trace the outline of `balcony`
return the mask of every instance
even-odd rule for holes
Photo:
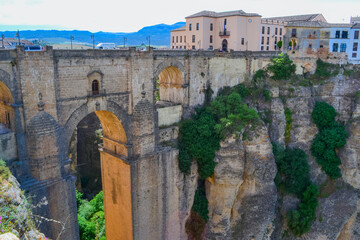
[[[90,97],[101,97],[106,95],[106,90],[104,89],[99,89],[101,90],[88,91],[88,92],[87,96]]]
[[[230,31],[224,30],[226,31],[221,31],[219,32],[219,36],[230,36]]]

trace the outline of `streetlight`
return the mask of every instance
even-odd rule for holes
[[[71,49],[73,49],[72,41],[74,40],[74,36],[71,35],[70,37],[71,43]]]
[[[145,39],[149,41],[149,50],[150,52],[150,36],[147,36],[149,37],[145,37],[147,38]]]
[[[17,30],[16,36],[18,39],[18,45],[20,45],[20,37],[19,30]]]
[[[95,48],[94,43],[94,34],[91,34],[91,38],[93,41],[93,50]]]
[[[124,36],[124,47],[125,49],[125,44],[127,40],[126,36],[125,38]]]

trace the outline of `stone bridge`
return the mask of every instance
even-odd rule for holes
[[[0,157],[6,160],[23,187],[30,195],[35,204],[45,197],[48,203],[35,208],[35,213],[62,223],[44,221],[39,228],[54,240],[60,235],[60,239],[79,239],[76,206],[74,173],[70,166],[69,149],[70,140],[79,122],[91,113],[95,113],[101,123],[103,131],[103,144],[100,148],[102,180],[104,195],[107,239],[182,239],[188,206],[183,207],[179,184],[186,181],[177,168],[177,149],[165,150],[158,147],[161,141],[160,128],[164,129],[189,113],[191,108],[204,103],[206,87],[211,87],[215,95],[221,87],[235,85],[245,81],[256,71],[264,67],[275,53],[247,52],[220,53],[204,51],[155,51],[137,52],[134,47],[127,50],[53,50],[50,46],[41,52],[26,52],[22,46],[14,50],[0,50]],[[157,108],[156,100],[169,104],[164,108]]]

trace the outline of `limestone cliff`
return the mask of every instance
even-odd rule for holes
[[[213,177],[207,179],[206,184],[207,197],[209,202],[209,219],[203,235],[204,239],[288,239],[351,240],[360,239],[360,101],[357,93],[360,89],[360,79],[353,79],[340,75],[317,84],[282,84],[276,83],[268,86],[272,94],[271,102],[265,102],[249,103],[261,113],[268,111],[271,119],[261,126],[245,141],[232,136],[221,142],[221,148],[216,154],[217,165]],[[274,181],[277,170],[272,151],[271,141],[285,145],[285,111],[288,107],[292,113],[292,124],[290,135],[289,147],[299,147],[307,153],[310,170],[311,180],[318,185],[320,192],[319,203],[316,213],[316,219],[313,223],[309,232],[296,239],[287,228],[285,219],[287,210],[297,208],[299,200],[290,195],[281,195],[277,191]],[[344,123],[349,134],[346,145],[337,152],[342,162],[341,168],[342,178],[335,180],[329,180],[310,153],[311,144],[318,130],[312,120],[311,115],[316,101],[325,101],[333,106],[338,114],[336,121]]]

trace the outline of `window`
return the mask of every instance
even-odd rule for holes
[[[176,36],[176,43],[178,43],[178,36]]]
[[[320,45],[320,48],[323,48],[323,45]]]
[[[269,46],[268,47],[267,45],[266,50],[269,51]]]
[[[195,43],[195,35],[192,35],[192,42]]]
[[[291,36],[292,37],[296,37],[296,29],[292,29]]]
[[[210,23],[210,31],[213,31],[213,23]]]
[[[279,41],[282,41],[282,37],[281,36]]]
[[[275,35],[279,34],[278,33],[278,28],[275,28]]]
[[[172,38],[172,42],[174,43],[174,35]]]
[[[174,46],[172,46],[172,49],[174,49]]]
[[[348,31],[342,31],[342,36],[341,36],[343,39],[346,38],[344,39],[348,38]]]
[[[334,43],[333,46],[332,52],[338,52],[338,43]]]
[[[261,40],[261,44],[264,44],[264,37],[262,37]]]
[[[209,47],[209,50],[213,50],[213,46],[211,44]]]
[[[267,37],[267,46],[269,43],[269,37]]]
[[[358,49],[358,44],[356,41],[353,45],[353,51],[357,51]]]
[[[263,25],[262,30],[262,34],[265,34],[265,27]]]
[[[274,43],[277,44],[277,37],[275,37],[275,39]]]
[[[192,31],[192,24],[189,24],[189,31]]]
[[[357,57],[357,53],[352,53],[352,58],[356,58]]]
[[[178,49],[178,46],[176,46],[176,49]]]
[[[340,48],[340,52],[346,52],[346,43],[341,43]]]
[[[92,83],[92,94],[94,95],[98,95],[99,93],[99,81],[97,80],[93,80]]]
[[[180,36],[180,43],[182,43],[182,36]]]
[[[355,31],[354,34],[354,39],[359,39],[359,31]]]
[[[282,28],[280,28],[280,35],[282,35]]]
[[[192,49],[195,49],[195,45],[192,45]]]
[[[270,27],[268,27],[267,30],[267,34],[270,34]]]
[[[184,36],[184,41],[186,44],[186,36]]]
[[[224,25],[228,24],[227,23],[227,19],[224,19]]]
[[[186,49],[186,46],[184,46],[184,49]]]
[[[335,38],[340,38],[340,31],[336,31],[335,36]]]
[[[264,49],[264,46],[261,46],[261,51],[265,50]]]
[[[213,37],[214,36],[210,35],[210,43],[213,43]]]
[[[311,42],[308,46],[309,49],[312,49],[312,45]]]
[[[196,30],[199,30],[199,23],[197,23],[196,26]]]
[[[241,45],[244,45],[244,38],[242,38],[241,41]]]

